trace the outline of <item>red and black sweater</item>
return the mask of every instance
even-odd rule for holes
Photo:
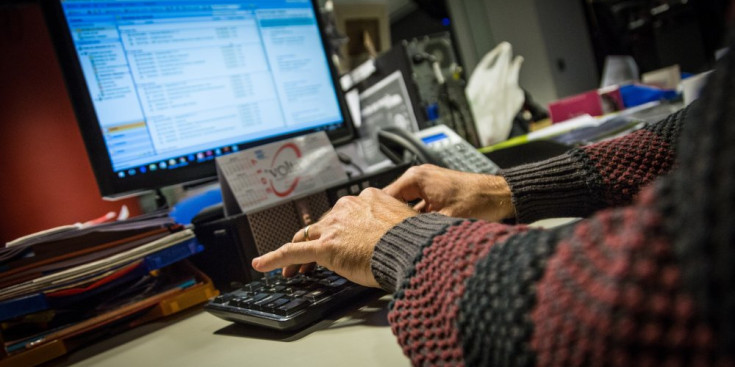
[[[735,141],[735,121],[731,121],[721,136],[723,121],[735,115],[724,112],[727,93],[713,93],[703,102],[674,114],[664,120],[617,139],[575,149],[559,157],[501,172],[511,186],[518,219],[522,224],[549,217],[587,217],[575,223],[550,230],[446,217],[438,214],[424,214],[408,219],[388,232],[377,245],[372,260],[372,271],[382,288],[395,293],[388,319],[406,355],[417,365],[486,365],[490,366],[573,365],[712,365],[733,363],[733,284],[733,247],[735,243],[732,227],[735,155],[727,146]],[[734,79],[727,75],[716,82],[720,91],[732,90]],[[699,215],[691,224],[707,227],[691,229],[686,222],[693,215]],[[717,113],[706,109],[719,105]],[[729,171],[725,176],[712,169]],[[703,163],[710,169],[694,168]],[[692,190],[703,197],[690,196]]]

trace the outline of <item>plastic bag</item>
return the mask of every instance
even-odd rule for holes
[[[523,105],[524,99],[524,93],[518,84],[519,73],[523,58],[519,56],[512,58],[512,46],[506,42],[502,42],[487,54],[483,58],[473,72],[468,82],[465,92],[474,117],[480,142],[485,147],[507,139],[511,131],[513,120]]]

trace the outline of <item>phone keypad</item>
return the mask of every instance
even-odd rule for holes
[[[491,174],[497,173],[499,168],[483,155],[468,144],[460,143],[451,144],[448,139],[431,145],[430,148],[437,152],[439,156],[446,164],[449,168],[461,171],[468,172]]]

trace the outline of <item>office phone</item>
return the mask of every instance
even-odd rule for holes
[[[408,162],[412,162],[417,164],[426,163],[461,171],[478,173],[495,174],[500,170],[499,166],[477,150],[469,143],[448,127],[444,125],[437,125],[414,133],[395,127],[383,128],[378,132],[377,137],[380,151],[396,164]]]

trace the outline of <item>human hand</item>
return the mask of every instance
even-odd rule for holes
[[[290,276],[303,264],[316,263],[327,268],[356,283],[366,286],[379,287],[372,273],[370,264],[374,247],[387,231],[407,218],[418,214],[412,208],[377,189],[367,188],[358,196],[347,196],[339,199],[331,211],[316,223],[309,227],[309,241],[305,241],[303,231],[299,231],[294,237],[293,241],[276,250],[254,259],[251,264],[256,271],[265,272],[283,267],[284,276]]]
[[[412,167],[393,183],[382,190],[388,194],[400,200],[408,202],[421,199],[414,209],[423,212],[436,212],[453,217],[474,218],[490,221],[497,221],[515,216],[515,209],[511,200],[511,191],[505,179],[499,176],[462,172],[427,164],[419,166]]]

